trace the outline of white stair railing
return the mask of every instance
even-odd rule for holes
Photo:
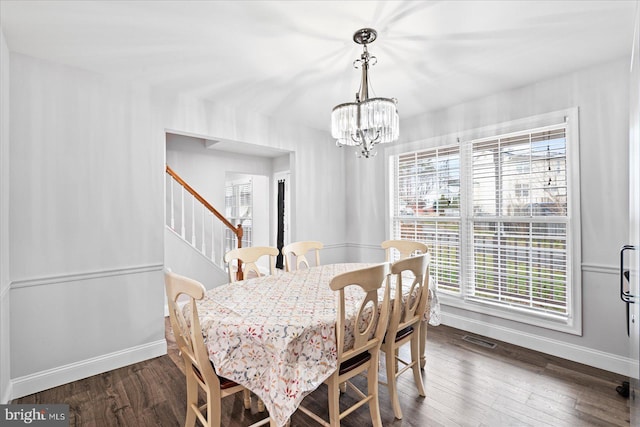
[[[226,229],[230,229],[235,236],[237,247],[241,247],[243,230],[241,225],[235,226],[231,223],[181,178],[167,165],[166,170],[166,225],[199,252],[218,266],[224,269],[224,249]]]

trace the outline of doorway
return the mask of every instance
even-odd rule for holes
[[[290,205],[290,171],[274,173],[273,184],[274,182],[274,193],[276,197],[274,218],[276,222],[275,226],[276,234],[276,246],[280,252],[276,261],[276,268],[284,269],[284,260],[281,252],[284,246],[291,242],[290,235],[290,214],[291,210]]]

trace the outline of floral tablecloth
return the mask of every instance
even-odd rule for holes
[[[198,302],[198,309],[207,349],[218,374],[245,386],[262,399],[272,419],[279,425],[284,425],[297,408],[304,397],[318,387],[337,367],[335,330],[337,294],[328,287],[331,279],[338,274],[364,267],[369,264],[330,264],[295,272],[278,274],[232,283],[209,290],[204,299]],[[347,301],[351,300],[354,307],[361,301],[357,295],[347,295]]]
[[[338,294],[329,288],[330,280],[337,275],[373,264],[352,263],[348,264],[329,264],[289,273],[283,273],[231,283],[207,291],[204,299],[198,302],[198,310],[206,346],[210,357],[219,375],[232,380],[253,391],[264,403],[272,419],[280,426],[284,425],[306,395],[314,390],[337,369],[337,353],[335,333]],[[352,288],[352,292],[346,292],[346,312],[355,315],[363,294]]]

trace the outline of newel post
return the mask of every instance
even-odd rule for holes
[[[242,246],[243,230],[241,222],[240,224],[238,224],[236,229],[237,243],[237,248],[241,248]],[[243,280],[242,261],[238,258],[237,265],[237,280]]]

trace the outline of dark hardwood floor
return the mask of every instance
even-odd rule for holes
[[[629,426],[628,400],[616,394],[615,387],[626,379],[619,375],[492,340],[498,346],[489,349],[461,340],[466,333],[446,326],[429,328],[427,348],[427,366],[423,374],[427,398],[418,397],[410,371],[401,376],[399,382],[404,419],[395,421],[385,386],[380,386],[380,400],[383,425],[396,427],[459,426]],[[178,355],[172,335],[168,329],[168,355],[118,369],[18,399],[12,403],[66,403],[70,405],[70,426],[178,426],[184,422],[185,387],[182,361]],[[267,415],[257,411],[255,399],[251,410],[244,411],[241,394],[223,399],[223,427],[246,426],[263,418]],[[343,420],[343,427],[360,427],[371,426],[366,405]],[[317,412],[326,406],[326,388],[322,386],[304,400],[304,405]],[[313,421],[299,411],[291,418],[291,426],[316,426]],[[340,398],[345,401],[351,398],[348,393]]]

